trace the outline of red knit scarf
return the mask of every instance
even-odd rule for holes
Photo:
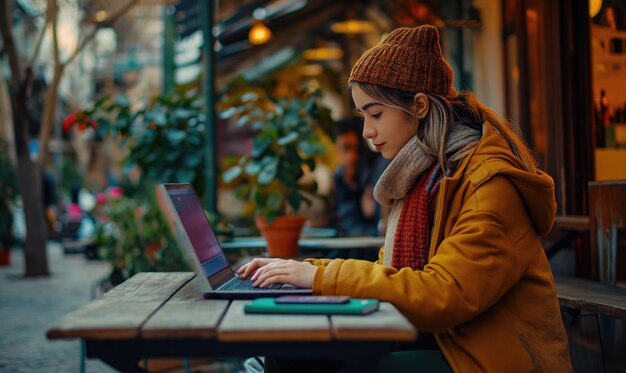
[[[424,171],[417,180],[414,189],[405,197],[401,213],[396,230],[392,259],[392,266],[398,269],[409,267],[416,269],[423,269],[427,262],[431,231],[439,186],[443,176],[439,165],[436,161],[435,164]]]

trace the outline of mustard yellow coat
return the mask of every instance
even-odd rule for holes
[[[553,179],[539,170],[532,173],[524,171],[519,160],[511,153],[505,139],[489,124],[485,124],[481,140],[472,153],[464,159],[453,176],[444,178],[440,186],[428,262],[424,270],[398,269],[382,265],[383,248],[379,253],[379,259],[376,263],[360,260],[307,260],[318,267],[313,286],[313,294],[334,295],[348,295],[358,298],[374,298],[393,303],[421,332],[433,332],[445,357],[455,372],[567,372],[572,370],[566,333],[562,321],[552,273],[539,237],[550,231],[556,210]]]

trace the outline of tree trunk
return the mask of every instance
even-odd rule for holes
[[[41,174],[42,170],[38,167],[38,163],[33,162],[30,158],[28,146],[27,92],[28,81],[23,83],[21,90],[13,97],[13,120],[17,158],[18,162],[17,175],[24,208],[25,220],[27,229],[24,247],[25,271],[25,277],[45,276],[49,274],[46,246],[47,234],[47,228],[44,215],[42,196]],[[28,75],[27,80],[32,78]]]
[[[47,227],[43,211],[41,178],[41,171],[29,157],[28,152],[24,155],[18,155],[18,163],[19,167],[17,172],[24,209],[27,231],[24,247],[25,277],[45,276],[49,276],[48,261],[46,248],[47,234]]]
[[[55,66],[54,71],[53,78],[47,89],[44,109],[41,120],[39,143],[40,147],[39,158],[38,163],[43,171],[47,163],[49,144],[54,122],[57,102],[59,85],[66,65],[61,63]]]

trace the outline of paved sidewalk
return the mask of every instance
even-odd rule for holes
[[[90,301],[90,290],[95,281],[106,275],[110,270],[110,265],[106,262],[86,260],[82,254],[64,255],[61,246],[56,243],[50,243],[48,249],[51,277],[29,279],[23,278],[23,252],[15,249],[11,254],[11,265],[7,267],[0,267],[0,372],[78,372],[80,368],[80,344],[79,340],[63,341],[48,341],[45,336],[45,331],[55,322],[65,315]],[[97,360],[86,360],[86,372],[115,372],[110,368]]]

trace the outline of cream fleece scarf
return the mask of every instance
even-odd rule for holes
[[[380,204],[391,208],[388,220],[385,241],[383,264],[389,266],[391,265],[395,235],[396,229],[402,209],[405,196],[411,191],[422,172],[429,168],[437,159],[433,156],[426,153],[419,145],[416,137],[413,137],[399,152],[380,177],[374,189],[374,197]],[[463,157],[471,152],[482,136],[481,131],[464,125],[454,124],[449,133],[446,145],[446,154],[449,160],[458,164]]]

